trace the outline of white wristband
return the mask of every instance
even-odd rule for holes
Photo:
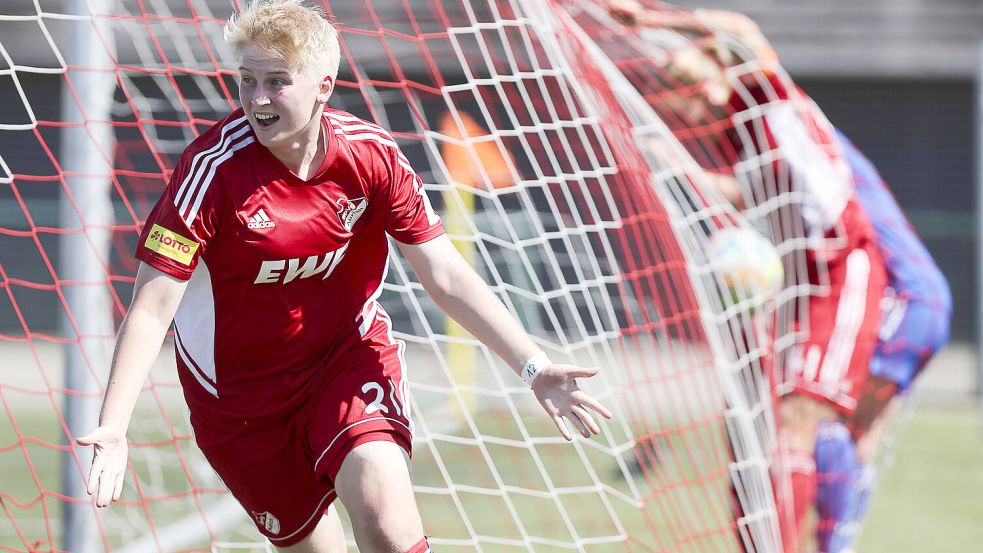
[[[520,376],[525,383],[531,387],[533,383],[540,373],[543,368],[552,364],[552,363],[544,351],[540,351],[528,360],[524,365],[520,373]]]

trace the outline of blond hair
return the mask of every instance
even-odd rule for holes
[[[340,48],[336,29],[320,8],[307,5],[304,0],[252,0],[245,4],[240,13],[231,16],[224,29],[224,40],[233,50],[237,58],[241,57],[243,49],[249,44],[254,44],[283,60],[298,70],[336,78],[340,62]]]

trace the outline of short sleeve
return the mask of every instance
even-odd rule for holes
[[[149,215],[137,244],[135,255],[138,259],[159,270],[181,280],[190,279],[207,244],[216,231],[217,214],[215,206],[219,177],[212,172],[205,171],[200,156],[192,156],[187,150],[180,159],[163,194]]]
[[[400,242],[407,244],[418,244],[426,242],[444,233],[442,222],[432,207],[421,180],[415,173],[403,154],[397,147],[389,147],[387,159],[389,182],[379,184],[388,191],[389,203],[385,226],[387,233]]]

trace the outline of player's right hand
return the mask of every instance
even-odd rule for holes
[[[104,507],[119,499],[122,491],[124,477],[127,466],[128,452],[128,447],[124,431],[113,425],[105,425],[97,428],[88,435],[77,439],[77,444],[83,446],[94,445],[92,464],[87,482],[87,494],[95,496],[96,507]]]

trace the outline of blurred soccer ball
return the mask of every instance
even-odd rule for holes
[[[752,229],[735,227],[728,227],[719,230],[711,236],[707,248],[707,256],[710,266],[729,290],[731,298],[736,301],[747,299],[766,300],[771,298],[781,290],[784,282],[784,273],[782,261],[776,249],[764,236]]]

